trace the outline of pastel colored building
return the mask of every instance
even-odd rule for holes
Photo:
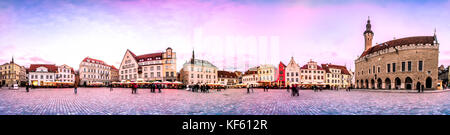
[[[57,66],[56,78],[55,81],[57,82],[74,83],[75,79],[75,73],[73,68],[69,66],[64,64],[65,65]]]
[[[266,64],[259,66],[257,69],[258,74],[259,78],[259,82],[265,84],[263,85],[272,84],[270,83],[275,82],[278,76],[278,68],[277,68],[274,66],[269,64]]]
[[[91,86],[95,85],[96,86],[109,85],[110,83],[110,72],[111,68],[110,65],[106,64],[104,61],[92,58],[87,57],[82,60],[82,61],[79,66],[79,68],[80,80],[79,85],[86,86]]]
[[[119,82],[120,80],[119,69],[118,69],[114,66],[111,65],[110,68],[111,66],[111,71],[110,72],[111,74],[110,77],[111,75],[110,80],[112,82]]]
[[[277,78],[276,82],[279,88],[280,87],[285,87],[287,86],[286,79],[286,65],[282,62],[280,62],[278,68],[278,74],[279,74]]]
[[[308,86],[316,86],[321,85],[319,86],[324,86],[326,85],[324,80],[325,78],[325,70],[315,62],[311,60],[308,63],[300,68],[300,78],[301,82],[300,84]]]
[[[220,71],[220,70],[216,73],[218,73],[218,82],[223,85],[227,85],[230,86],[235,85],[239,83],[239,79],[236,73],[235,72],[225,71]]]
[[[18,84],[19,86],[23,86],[25,85],[27,81],[26,68],[17,64],[14,62],[14,58],[11,58],[13,59],[9,62],[2,65],[0,65],[0,86],[4,86],[9,87],[13,86],[14,84]]]
[[[257,70],[249,70],[247,71],[243,74],[243,76],[242,83],[248,86],[258,86],[259,77],[258,76]]]
[[[166,81],[176,81],[177,77],[176,68],[176,54],[170,47],[164,52],[160,52],[141,55],[136,55],[129,50],[126,51],[120,66],[119,70],[120,80],[123,82],[144,82],[161,81],[159,82]]]
[[[326,72],[325,77],[325,82],[329,87],[338,88],[346,88],[350,86],[351,84],[351,75],[350,73],[345,66],[330,64],[321,64],[323,69],[325,69]]]
[[[31,64],[29,69],[28,71],[28,75],[29,81],[28,83],[34,86],[45,86],[49,84],[47,83],[51,83],[56,82],[57,78],[56,76],[58,71],[58,67],[54,64]]]
[[[286,68],[286,77],[287,83],[290,87],[291,86],[295,84],[300,84],[301,82],[300,67],[295,61],[293,57],[291,57],[291,59],[289,63]]]
[[[183,65],[182,69],[180,70],[181,80],[184,84],[188,85],[199,84],[218,83],[218,74],[217,67],[208,61],[205,60],[195,59],[195,55],[194,51],[193,51],[191,59],[185,63]]]

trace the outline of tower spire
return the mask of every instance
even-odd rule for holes
[[[436,27],[434,30],[434,37],[435,43],[438,43],[436,32]]]
[[[372,41],[374,34],[372,30],[371,31],[370,16],[368,16],[367,24],[366,25],[366,29],[363,34],[365,39],[365,50],[367,50],[372,47]]]
[[[193,48],[191,62],[191,64],[194,64],[195,62],[195,55],[194,48]]]
[[[14,56],[12,56],[11,64],[12,63],[14,63]]]

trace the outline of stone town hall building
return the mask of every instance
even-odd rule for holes
[[[436,33],[432,36],[424,36],[408,37],[399,39],[395,39],[387,42],[372,46],[372,41],[374,34],[371,29],[370,19],[368,20],[364,34],[365,42],[365,51],[355,61],[355,72],[356,88],[376,89],[417,89],[423,86],[426,89],[436,89],[438,82],[438,66],[439,44],[436,37]]]

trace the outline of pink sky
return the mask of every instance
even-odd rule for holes
[[[24,1],[14,2],[0,2],[0,63],[8,62],[14,55],[17,63],[27,66],[31,63],[48,63],[60,65],[65,64],[77,68],[82,59],[87,56],[102,60],[119,68],[124,52],[129,49],[137,55],[156,52],[171,46],[178,53],[177,68],[180,69],[183,63],[190,58],[193,47],[198,58],[209,60],[221,69],[234,70],[245,70],[247,66],[254,66],[258,64],[277,64],[281,61],[287,64],[292,55],[301,66],[311,59],[320,63],[331,63],[345,65],[349,68],[354,69],[354,60],[362,53],[364,45],[363,34],[368,15],[372,19],[372,29],[375,34],[373,43],[380,43],[397,38],[412,36],[432,36],[436,27],[440,48],[440,64],[449,65],[450,48],[446,46],[450,41],[450,16],[449,12],[450,2],[446,1],[389,2],[355,1],[332,2],[314,1],[289,1],[285,2],[271,1],[263,2],[241,1],[198,1],[194,0],[178,1],[146,1],[142,0],[126,1],[89,1],[69,2],[45,0],[37,2]]]

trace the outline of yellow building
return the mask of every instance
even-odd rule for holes
[[[257,68],[258,78],[259,76],[260,83],[263,83],[263,85],[267,85],[272,83],[272,82],[276,81],[278,73],[278,69],[275,66],[267,64],[266,65],[262,65]]]
[[[322,68],[326,71],[325,79],[325,83],[331,87],[334,88],[346,88],[350,86],[351,82],[351,75],[350,73],[345,66],[330,64],[322,64]]]
[[[19,86],[23,86],[25,85],[27,80],[26,75],[26,71],[25,67],[19,65],[15,63],[13,57],[11,61],[12,62],[6,63],[0,66],[0,86],[4,86],[9,87],[13,86],[14,84],[18,84]]]
[[[172,82],[177,80],[176,57],[176,52],[173,52],[172,47],[171,49],[170,47],[166,49],[166,52],[162,53],[163,65],[163,81],[170,81]]]

